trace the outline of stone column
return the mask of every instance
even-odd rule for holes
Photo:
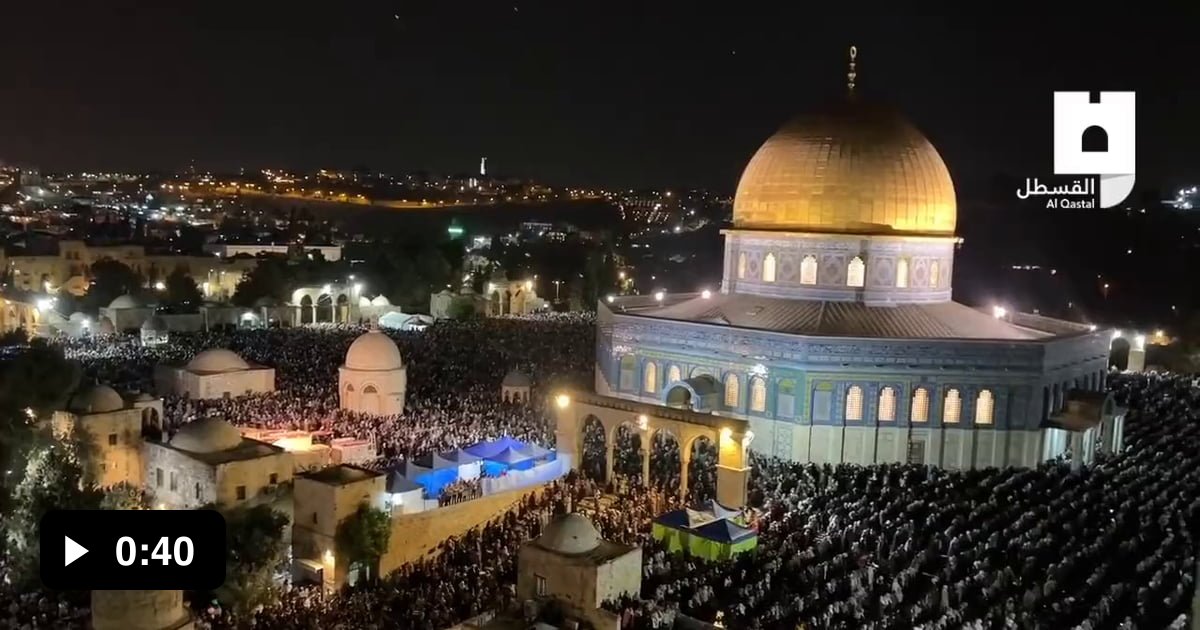
[[[606,451],[605,474],[605,482],[611,482],[613,478],[614,460],[614,451],[615,431],[606,441],[605,447]]]
[[[312,308],[312,322],[313,324],[317,323],[317,304],[314,302],[311,308]]]
[[[746,453],[747,436],[741,432],[731,432],[723,430],[719,438],[717,472],[717,500],[722,504],[731,508],[742,508],[746,505],[748,490],[749,469]]]
[[[649,488],[650,482],[651,449],[648,444],[642,449],[642,484]],[[648,437],[648,433],[643,437]]]
[[[685,453],[681,447],[680,492],[680,499],[686,499],[689,487],[689,474],[691,459],[691,455],[690,451]]]

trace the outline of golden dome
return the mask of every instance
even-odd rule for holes
[[[733,220],[736,228],[805,231],[869,233],[895,233],[953,235],[956,221],[956,197],[949,171],[931,142],[900,116],[887,110],[850,103],[826,113],[795,118],[767,140],[748,163],[736,191]]]

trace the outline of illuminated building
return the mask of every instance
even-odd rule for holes
[[[1053,425],[1072,389],[1101,390],[1106,373],[1110,334],[1084,325],[1032,315],[975,309],[952,301],[952,273],[956,241],[956,193],[948,170],[932,144],[899,114],[850,98],[831,108],[795,118],[764,143],[745,168],[734,202],[733,228],[725,231],[723,283],[718,293],[664,296],[626,296],[599,303],[595,384],[600,394],[746,419],[756,436],[752,449],[791,460],[822,463],[923,463],[957,469],[1010,465],[1031,466],[1065,451],[1069,435]]]

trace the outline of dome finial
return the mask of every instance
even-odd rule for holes
[[[856,64],[857,50],[856,46],[851,45],[849,49],[849,70],[847,75],[848,81],[848,94],[853,97],[854,94],[857,74],[856,69]]]

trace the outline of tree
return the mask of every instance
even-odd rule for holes
[[[165,281],[165,302],[177,312],[187,312],[196,313],[203,301],[201,293],[195,282],[182,266],[175,268],[167,277]]]
[[[237,508],[225,514],[227,530],[227,564],[226,581],[218,591],[218,597],[239,616],[245,616],[260,605],[268,604],[276,599],[279,587],[274,576],[286,563],[288,552],[283,533],[289,521],[286,516],[267,505],[257,505],[249,508]]]
[[[126,294],[135,294],[140,292],[142,283],[141,277],[127,265],[111,259],[104,259],[94,263],[91,267],[92,284],[85,298],[85,304],[90,312],[96,312],[99,308],[106,307],[116,298]]]
[[[13,494],[11,516],[7,520],[5,553],[13,572],[14,582],[23,588],[36,583],[40,556],[39,533],[41,519],[50,509],[98,509],[104,494],[88,481],[85,471],[86,466],[78,451],[82,439],[56,439],[44,431],[39,433],[34,446],[30,451],[23,477]]]
[[[0,470],[6,471],[0,478],[0,514],[7,513],[14,489],[21,482],[27,468],[27,459],[34,444],[37,420],[48,416],[50,412],[65,405],[70,394],[78,385],[82,371],[78,363],[66,359],[61,350],[38,338],[16,356],[0,363]]]
[[[448,306],[446,316],[451,319],[460,321],[470,319],[476,316],[477,313],[473,302],[471,296],[454,296]]]
[[[367,569],[368,576],[376,577],[378,561],[387,552],[391,531],[391,521],[387,513],[364,502],[359,505],[355,513],[338,525],[335,539],[339,552],[348,559],[351,564],[360,563]]]
[[[286,262],[277,258],[262,258],[257,266],[248,272],[238,284],[232,300],[236,305],[244,307],[253,307],[258,300],[265,297],[283,302],[286,300],[290,276]]]

